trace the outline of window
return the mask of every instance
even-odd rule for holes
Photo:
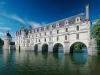
[[[51,41],[51,37],[50,36],[49,41]]]
[[[68,32],[68,28],[66,28],[66,32]]]
[[[46,39],[45,37],[45,41],[46,43]]]
[[[37,43],[37,38],[36,41]]]
[[[46,33],[45,31],[45,35],[46,37]]]
[[[65,40],[67,40],[67,35],[65,35]]]
[[[76,23],[79,23],[80,21],[80,17],[77,17],[76,19]]]
[[[40,43],[40,38],[39,41]]]
[[[59,32],[59,30],[57,30],[57,35]]]
[[[65,25],[68,25],[68,20],[66,20],[65,23]]]
[[[41,37],[41,32],[40,35]]]
[[[57,42],[59,39],[59,37],[57,37]]]
[[[52,35],[52,31],[50,31],[50,35]]]
[[[78,27],[77,25],[76,30],[79,31],[79,26]]]
[[[76,39],[79,39],[79,34],[77,34],[76,37]]]
[[[37,38],[37,33],[36,36]]]

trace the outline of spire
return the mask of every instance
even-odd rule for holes
[[[89,20],[90,19],[90,15],[89,17],[90,13],[89,15],[90,11],[90,9],[89,0],[86,6],[86,19]]]

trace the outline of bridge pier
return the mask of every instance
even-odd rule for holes
[[[64,42],[64,54],[69,54],[70,52],[69,42]]]
[[[53,52],[53,42],[49,42],[48,48],[48,52]]]

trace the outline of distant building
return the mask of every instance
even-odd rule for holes
[[[49,51],[47,52],[51,52],[56,51],[53,49],[59,49],[57,48],[59,45],[59,48],[63,47],[64,50],[62,51],[65,53],[70,53],[70,47],[76,42],[81,42],[85,44],[88,50],[88,54],[91,55],[95,54],[97,52],[92,48],[90,36],[90,31],[91,21],[89,19],[89,5],[87,5],[86,8],[86,14],[82,14],[82,13],[71,17],[60,20],[49,24],[47,26],[35,28],[27,29],[23,28],[19,29],[20,30],[16,32],[16,38],[15,42],[16,46],[16,50],[33,50],[42,51],[46,49]]]
[[[14,46],[13,44],[12,46],[12,37],[10,33],[8,32],[6,32],[4,38],[4,44],[3,48],[4,50],[8,50],[15,49]]]

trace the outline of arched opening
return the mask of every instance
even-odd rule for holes
[[[48,52],[48,44],[43,44],[42,48],[42,52]]]
[[[38,44],[35,44],[34,49],[35,52],[39,51],[38,50]]]
[[[87,47],[84,43],[80,42],[76,42],[72,44],[70,48],[70,53],[87,53]]]
[[[53,49],[53,53],[64,53],[63,46],[62,44],[58,43],[54,45]]]

